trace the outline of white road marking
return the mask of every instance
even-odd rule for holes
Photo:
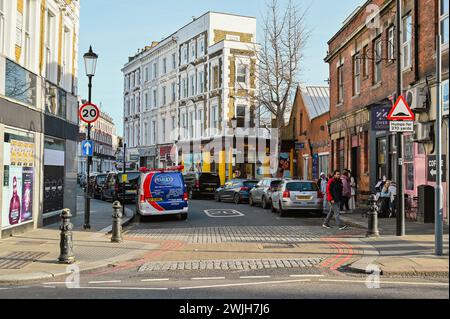
[[[64,285],[68,283],[65,282],[45,282],[47,283],[43,283],[43,285]]]
[[[116,283],[121,283],[121,280],[114,280],[110,281],[93,281],[87,282],[90,284],[101,284]]]
[[[232,209],[211,209],[207,210],[204,210],[204,213],[208,216],[214,218],[226,218],[241,217],[245,216],[242,212]],[[220,213],[220,215],[214,215],[214,213]]]
[[[178,288],[181,290],[197,289],[212,288],[228,287],[239,286],[258,285],[279,284],[283,284],[299,282],[309,282],[312,280],[308,279],[304,279],[300,280],[296,280],[278,281],[256,282],[247,283],[231,284],[213,285],[203,286],[183,287]]]
[[[436,283],[416,282],[403,282],[385,281],[380,281],[380,285],[382,284],[386,284],[405,285],[419,285],[438,286],[449,286],[449,283]],[[357,283],[364,283],[365,285],[366,281],[364,280],[341,280],[323,279],[319,279],[319,281],[324,282],[338,282]]]
[[[265,278],[269,278],[272,276],[240,276],[240,279],[258,279]]]
[[[168,288],[158,288],[140,287],[81,287],[76,289],[86,289],[103,290],[160,290],[168,290]]]
[[[191,280],[223,280],[227,278],[224,277],[194,277],[196,278],[191,278]]]
[[[310,275],[304,274],[306,275],[290,275],[290,277],[294,278],[309,277],[324,277],[324,275]]]
[[[143,282],[151,282],[164,281],[168,281],[171,279],[167,278],[162,278],[160,279],[144,279],[140,281]]]

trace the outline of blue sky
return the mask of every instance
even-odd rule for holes
[[[261,28],[262,18],[265,14],[265,0],[109,0],[81,0],[79,48],[79,93],[83,98],[87,98],[87,80],[84,70],[83,54],[88,50],[90,44],[99,55],[97,70],[93,85],[93,101],[97,104],[102,104],[102,109],[112,116],[116,125],[118,135],[122,135],[123,89],[123,78],[120,70],[127,61],[128,57],[136,53],[137,49],[166,37],[190,21],[193,15],[197,17],[208,11],[218,11],[256,17],[258,26],[258,41],[262,39]],[[304,8],[309,7],[309,13],[307,17],[307,26],[311,31],[311,37],[305,50],[305,58],[300,81],[309,85],[326,85],[325,81],[328,77],[328,67],[323,61],[327,51],[327,42],[340,28],[344,20],[358,6],[362,4],[365,0],[297,0],[298,4]],[[283,4],[287,0],[278,0]]]

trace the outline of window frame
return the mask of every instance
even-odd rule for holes
[[[337,101],[339,105],[340,104],[343,103],[344,99],[344,87],[343,74],[343,70],[344,64],[342,64],[337,67],[338,88],[338,92],[337,97],[338,97]]]
[[[387,36],[386,41],[387,49],[386,47],[387,53],[387,58],[389,63],[394,62],[395,60],[395,27],[396,26],[392,25],[387,29]]]
[[[361,91],[361,55],[359,51],[353,56],[353,96],[357,96],[360,95]]]
[[[412,66],[412,40],[413,36],[412,15],[409,13],[402,18],[402,60],[401,65],[402,67],[402,71],[404,71],[411,68]],[[410,27],[410,32],[406,32],[408,31],[408,27]],[[406,49],[408,52],[408,54],[405,53]],[[408,21],[409,19],[410,23],[408,25]],[[406,64],[406,58],[408,59]]]
[[[381,36],[380,36],[373,40],[373,70],[372,74],[373,80],[373,85],[377,85],[377,84],[381,83],[382,75],[382,41]]]
[[[5,29],[5,20],[6,12],[4,0],[0,0],[0,53],[4,53],[5,49],[5,44],[4,46],[5,40],[5,39],[4,35],[6,30]]]
[[[446,0],[440,0],[439,3],[439,22],[441,30],[442,37],[441,41],[441,45],[443,49],[443,50],[447,50],[449,47],[449,38],[448,40],[449,32],[449,8],[448,1]],[[447,2],[447,12],[443,14],[443,4]],[[443,34],[444,29],[447,33],[447,42],[443,42],[445,41],[444,32]],[[445,21],[447,21],[447,28],[445,28]]]

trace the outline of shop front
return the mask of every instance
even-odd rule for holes
[[[2,188],[0,200],[2,212],[0,227],[1,225],[2,234],[7,231],[18,228],[32,228],[34,220],[38,219],[37,202],[39,188],[35,182],[36,171],[35,154],[36,150],[35,139],[35,134],[15,129],[5,128],[3,136],[3,146],[2,153],[3,161]]]
[[[44,140],[44,184],[43,207],[43,212],[44,224],[46,224],[45,220],[55,216],[59,216],[64,206],[65,178],[65,142],[64,140],[46,136]]]

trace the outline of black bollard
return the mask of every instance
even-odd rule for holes
[[[367,232],[366,237],[378,237],[380,236],[378,228],[378,207],[376,197],[372,194],[369,198],[370,211],[368,213],[368,228]]]
[[[72,217],[70,209],[63,209],[61,216],[61,220],[60,229],[61,230],[60,237],[60,255],[57,261],[62,264],[71,264],[75,262],[75,257],[73,251],[73,239],[72,235],[73,225],[70,221],[71,216]]]
[[[113,216],[112,231],[112,235],[111,242],[116,243],[120,243],[123,241],[122,234],[122,228],[121,223],[122,225],[122,206],[119,201],[115,201],[113,204],[113,213],[112,218]]]

